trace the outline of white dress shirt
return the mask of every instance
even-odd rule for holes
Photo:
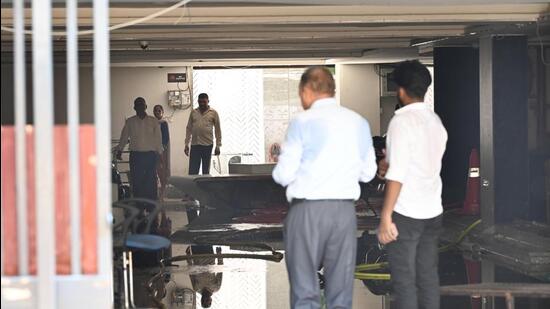
[[[159,153],[163,153],[162,137],[159,120],[154,117],[147,115],[142,119],[136,115],[127,119],[123,128],[117,150],[123,150],[128,142],[128,138],[130,143],[129,150],[132,151],[144,152],[151,151],[155,151]]]
[[[389,169],[386,175],[387,179],[400,182],[402,187],[395,206],[394,211],[408,217],[418,219],[429,219],[439,215],[443,212],[441,199],[442,183],[440,175],[442,158],[445,151],[447,139],[447,133],[439,117],[423,102],[408,105],[396,111],[390,123],[387,135],[387,158],[389,165]]]
[[[286,194],[289,202],[294,198],[314,200],[327,199],[358,199],[360,195],[359,181],[368,183],[374,176],[377,169],[369,124],[364,118],[352,111],[338,105],[334,97],[315,101],[310,109],[300,114],[290,123],[278,162],[273,172],[273,177],[275,181],[283,186],[287,186]]]

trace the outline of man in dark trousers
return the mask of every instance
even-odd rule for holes
[[[209,106],[209,99],[207,93],[200,93],[198,99],[199,107],[191,111],[186,129],[185,154],[189,156],[189,175],[197,175],[202,163],[202,174],[205,175],[209,174],[210,168],[210,162],[213,148],[215,155],[219,155],[222,144],[221,139],[221,129],[219,116],[217,112]],[[216,143],[214,148],[214,144],[213,131],[215,134]],[[191,147],[188,146],[191,141]]]
[[[156,168],[158,159],[163,151],[161,132],[158,120],[154,117],[147,115],[146,111],[147,107],[145,99],[141,97],[137,97],[134,102],[134,108],[136,115],[127,119],[121,133],[119,144],[115,147],[117,159],[121,160],[122,151],[129,141],[130,159],[130,179],[133,197],[145,198],[153,200],[158,200],[157,179]]]
[[[439,117],[423,102],[425,93],[432,81],[428,69],[417,60],[401,62],[393,72],[393,78],[398,87],[397,93],[401,108],[397,110],[390,123],[387,135],[387,149],[385,162],[381,161],[379,171],[387,180],[385,197],[378,234],[379,242],[387,245],[389,263],[392,281],[392,289],[396,300],[391,308],[404,309],[436,309],[440,307],[438,268],[438,238],[441,230],[442,210],[442,182],[440,177],[441,163],[447,140],[447,133]]]
[[[373,178],[376,172],[375,156],[368,122],[358,114],[339,105],[334,97],[335,93],[335,83],[331,72],[323,67],[311,67],[302,75],[299,87],[299,94],[305,112],[301,113],[290,123],[277,165],[273,172],[273,177],[276,182],[286,187],[287,198],[291,205],[284,224],[284,235],[285,257],[291,288],[291,305],[293,309],[320,308],[320,290],[317,272],[322,265],[324,269],[326,302],[328,308],[351,308],[356,254],[356,215],[354,201],[360,197],[359,181],[368,182]]]

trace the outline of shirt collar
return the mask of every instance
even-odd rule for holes
[[[329,97],[331,98],[325,98],[317,100],[312,104],[311,109],[328,106],[334,104],[336,104],[336,99],[333,97]]]
[[[212,110],[210,106],[203,114],[201,111],[199,107],[198,107],[194,110],[204,115],[205,114],[211,111]]]
[[[395,111],[395,114],[399,114],[404,113],[409,111],[418,110],[423,110],[428,108],[428,106],[426,103],[422,102],[417,102],[406,105]]]

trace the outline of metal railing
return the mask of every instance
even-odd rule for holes
[[[95,153],[87,159],[89,164],[95,166],[95,232],[97,264],[95,273],[84,273],[81,235],[86,227],[81,221],[82,196],[81,171],[82,163],[80,134],[82,128],[79,118],[78,4],[78,0],[66,0],[67,76],[67,113],[68,167],[70,171],[68,180],[70,229],[70,270],[68,275],[60,275],[56,269],[56,205],[56,172],[54,153],[54,120],[52,25],[52,0],[32,0],[32,37],[32,60],[34,127],[29,126],[26,119],[25,32],[24,0],[13,0],[14,61],[15,149],[14,163],[15,167],[15,205],[8,205],[16,209],[17,229],[9,231],[17,234],[17,272],[6,274],[4,265],[6,232],[2,226],[2,307],[35,308],[76,308],[85,303],[87,307],[100,308],[112,308],[111,178],[110,133],[109,16],[108,0],[93,0],[94,73],[94,117]],[[29,270],[30,261],[29,238],[31,229],[36,236],[36,275]],[[33,201],[36,206],[36,226],[29,226],[28,204]],[[27,141],[29,130],[33,130],[35,155],[28,156]],[[30,200],[29,180],[35,183],[35,200]],[[28,161],[34,166],[34,178],[27,177],[29,170]],[[2,189],[2,220],[4,223],[5,194]]]

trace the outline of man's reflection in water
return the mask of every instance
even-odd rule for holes
[[[208,258],[192,259],[188,260],[189,265],[198,266],[205,269],[195,270],[191,272],[190,277],[194,291],[201,294],[201,306],[204,308],[210,308],[212,303],[212,295],[220,289],[222,281],[222,272],[215,273],[210,271],[209,267],[212,265],[216,265],[216,258],[214,257]],[[214,254],[214,250],[213,246],[203,245],[193,245],[188,248],[186,252],[188,255],[209,254]],[[188,210],[187,213],[189,222],[191,222],[197,218],[198,214],[196,210]],[[217,265],[223,265],[223,258],[217,258]],[[216,247],[216,254],[221,254],[221,247]]]

